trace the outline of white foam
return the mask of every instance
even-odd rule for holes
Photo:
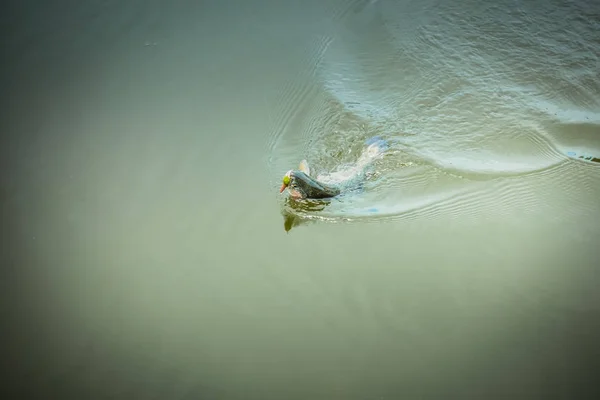
[[[355,178],[361,174],[367,166],[378,158],[383,154],[383,150],[377,142],[368,146],[361,154],[358,160],[353,164],[342,166],[336,171],[328,174],[322,174],[317,177],[317,180],[327,184],[341,184],[349,181]]]

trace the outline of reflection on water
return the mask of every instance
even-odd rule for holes
[[[307,222],[311,219],[303,218],[304,216],[323,211],[327,206],[331,204],[332,199],[296,199],[292,197],[286,197],[283,204],[282,213],[284,220],[284,228],[286,232],[289,232],[292,228]]]
[[[288,232],[294,227],[296,227],[307,222],[307,220],[303,219],[292,213],[290,213],[283,211],[284,227],[284,231]]]

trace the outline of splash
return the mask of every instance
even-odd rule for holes
[[[366,148],[363,151],[355,163],[338,167],[336,171],[329,173],[317,175],[317,180],[327,184],[343,185],[356,180],[358,178],[364,175],[366,168],[372,164],[376,160],[382,157],[384,153],[389,147],[388,142],[379,136],[375,136],[365,141]]]

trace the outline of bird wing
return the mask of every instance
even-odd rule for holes
[[[301,161],[299,165],[299,170],[303,172],[307,175],[310,176],[310,168],[307,161],[305,159]]]

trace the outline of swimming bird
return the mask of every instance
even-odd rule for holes
[[[303,159],[298,170],[290,170],[284,175],[282,185],[280,189],[280,193],[284,191],[287,188],[292,198],[299,199],[309,198],[312,199],[321,199],[333,197],[341,193],[341,189],[337,186],[324,184],[311,177],[309,174],[309,170],[302,167],[308,164]]]
[[[297,170],[290,170],[284,175],[280,189],[280,194],[287,188],[291,197],[295,199],[324,199],[334,197],[340,194],[345,186],[344,184],[359,176],[369,164],[381,155],[388,146],[386,141],[377,136],[367,140],[365,143],[367,146],[356,163],[352,166],[328,175],[320,176],[317,178],[311,177],[310,168],[306,160],[302,160]]]

